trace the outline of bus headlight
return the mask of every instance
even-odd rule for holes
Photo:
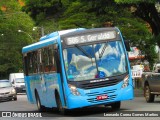
[[[124,78],[122,88],[124,88],[128,86],[129,84],[129,75],[128,75]]]
[[[80,94],[75,86],[74,86],[70,84],[68,84],[72,94],[76,96],[79,96]]]

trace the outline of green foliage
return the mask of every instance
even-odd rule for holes
[[[26,5],[21,9],[30,15],[36,22],[38,25],[40,21],[41,23],[41,20],[43,20],[47,17],[54,14],[56,15],[62,8],[62,5],[60,0],[46,0],[48,1],[42,0],[26,0],[25,3]]]
[[[7,8],[7,12],[20,11],[21,9],[19,5],[17,4],[18,3],[13,0],[7,0],[7,3],[6,0],[0,0],[0,6],[6,6]],[[10,8],[7,7],[8,5],[9,7]]]
[[[34,24],[32,20],[28,15],[32,17],[38,27],[44,27],[45,34],[55,31],[63,29],[68,29],[82,27],[86,28],[101,27],[107,27],[105,23],[111,23],[110,26],[115,26],[119,27],[124,37],[132,41],[134,47],[140,41],[146,41],[146,46],[141,44],[140,49],[144,50],[147,55],[149,61],[153,62],[156,58],[156,55],[154,53],[154,46],[155,38],[153,38],[146,25],[146,22],[139,18],[134,16],[131,12],[129,8],[129,4],[138,4],[144,2],[150,3],[154,3],[156,0],[147,0],[149,1],[141,0],[46,0],[25,0],[25,5],[22,9],[25,13],[20,11],[21,9],[19,5],[17,1],[11,0],[1,0],[0,6],[4,5],[8,8],[6,12],[0,10],[0,34],[5,34],[2,36],[0,36],[0,42],[3,44],[0,44],[0,74],[4,74],[12,72],[16,72],[22,68],[22,58],[21,51],[22,47],[28,44],[32,41],[27,34],[34,35],[34,39],[38,40],[41,34],[37,35],[37,33],[33,33],[32,28]],[[19,28],[27,33],[22,33],[17,32]],[[6,49],[7,50],[11,51],[6,53]]]
[[[153,35],[151,38],[146,40],[145,43],[146,41],[146,45],[141,49],[145,52],[146,58],[149,62],[150,64],[150,68],[153,68],[153,66],[155,62],[156,60],[157,62],[158,57],[156,51],[155,52],[156,39]]]
[[[63,14],[63,15],[59,21],[59,29],[64,29],[73,28],[82,27],[84,23],[85,21],[85,23],[87,22],[86,17],[86,15],[83,11],[82,13],[83,3],[79,2],[80,1],[76,1],[71,3],[70,2],[70,6],[69,4],[68,7]]]
[[[21,53],[22,47],[28,45],[30,42],[31,44],[31,38],[25,33],[31,34],[31,31],[33,27],[34,23],[32,20],[26,13],[22,12],[21,11],[21,7],[17,1],[9,0],[2,0],[1,4],[0,2],[0,7],[4,5],[5,2],[6,9],[7,7],[6,11],[1,11],[0,16],[0,43],[1,41],[0,48],[0,77],[5,77],[7,78],[9,73],[13,72],[17,72],[23,68],[22,61],[22,55]],[[26,32],[27,33],[20,32],[22,33],[18,33],[18,31],[19,29]]]
[[[141,21],[141,20],[137,18],[133,18],[133,16],[131,17],[122,17],[117,19],[116,22],[117,20],[117,25],[121,30],[123,34],[127,39],[131,40],[132,44],[134,45],[140,40],[144,40],[145,42],[145,40],[150,38],[151,37],[151,33],[148,30],[144,21]]]
[[[150,41],[152,41],[152,36],[147,27],[146,22],[141,19],[136,17],[131,13],[129,8],[128,7],[124,7],[124,5],[118,5],[113,1],[106,1],[102,0],[98,1],[94,0],[90,1],[84,0],[85,1],[78,0],[68,1],[68,5],[66,0],[62,0],[62,3],[65,9],[64,11],[58,19],[54,17],[54,20],[57,19],[57,21],[54,21],[54,26],[53,24],[54,29],[59,30],[64,29],[68,29],[82,27],[86,28],[97,27],[104,27],[104,23],[109,22],[110,22],[115,26],[119,27],[122,32],[123,36],[131,41],[133,46],[135,46],[141,41],[147,41],[145,42],[149,45],[147,48],[150,48],[147,50],[145,46],[143,44],[139,46],[141,50],[142,50],[147,54],[147,58],[152,64],[155,59],[156,59],[156,54],[155,56],[153,48],[154,44]],[[42,23],[44,24],[46,22],[47,24],[47,21],[46,21]],[[135,1],[133,2],[139,2],[137,1],[139,0]]]
[[[157,0],[114,0],[115,2],[120,4],[121,5],[127,4],[135,7],[133,13],[136,17],[137,16],[145,21],[145,22],[149,24],[152,30],[152,34],[155,36],[151,36],[151,34],[150,33],[145,30],[147,30],[144,25],[140,25],[140,22],[137,21],[136,23],[133,22],[131,23],[134,23],[134,27],[138,25],[139,23],[139,28],[138,32],[142,34],[138,34],[134,36],[133,37],[139,36],[142,35],[144,36],[140,37],[140,40],[142,40],[146,42],[146,43],[145,47],[142,43],[140,46],[142,51],[144,51],[146,55],[146,57],[152,66],[157,57],[157,56],[154,49],[155,49],[155,45],[157,42],[159,46],[160,44],[160,42],[158,42],[157,37],[159,40],[159,36],[157,36],[160,32],[160,26],[159,22],[160,18],[155,7],[155,2],[156,4]],[[128,33],[126,34],[132,36],[132,35]],[[127,32],[127,30],[125,31]]]
[[[154,3],[158,0],[114,0],[115,2],[120,3],[126,3],[130,4],[143,2]]]
[[[160,33],[159,35],[154,37],[155,41],[158,45],[159,47],[160,45]]]

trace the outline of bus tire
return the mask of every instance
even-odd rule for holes
[[[39,112],[44,112],[45,111],[45,107],[41,105],[41,103],[38,93],[36,92],[35,94],[37,107]]]
[[[62,103],[60,99],[60,97],[58,93],[56,93],[56,102],[58,111],[60,114],[65,115],[66,113],[66,111],[64,107],[63,109]]]
[[[151,94],[149,85],[145,85],[144,90],[144,96],[146,100],[147,103],[154,102],[155,96],[154,94]]]
[[[121,106],[121,102],[119,101],[117,102],[115,102],[111,104],[112,109],[115,110],[119,110]]]

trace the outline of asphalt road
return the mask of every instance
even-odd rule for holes
[[[120,113],[125,113],[125,115],[127,111],[134,111],[134,112],[138,111],[141,113],[140,111],[153,111],[153,113],[157,111],[160,111],[160,97],[156,97],[155,102],[153,103],[146,103],[144,98],[142,97],[135,97],[135,99],[130,101],[126,101],[122,102],[121,107],[122,108],[118,111],[114,111],[109,107],[105,108],[104,106],[98,106],[90,108],[87,108],[77,109],[73,111],[68,111],[68,114],[64,116],[65,115],[61,115],[57,112],[55,110],[47,109],[47,112],[46,112],[41,115],[46,116],[51,116],[53,117],[44,118],[47,119],[57,119],[74,120],[88,119],[95,118],[96,116],[96,119],[106,119],[107,116],[107,120],[110,119],[112,119],[113,117],[109,117],[109,115],[111,115],[115,113],[115,112],[119,114]],[[35,112],[37,113],[37,106],[29,103],[27,100],[27,96],[24,94],[19,94],[18,96],[18,100],[16,101],[11,101],[1,102],[0,105],[0,111],[19,111],[17,112],[27,111],[32,113]],[[145,120],[153,120],[157,119],[157,117],[145,117]],[[133,119],[135,120],[135,117],[131,117],[127,116],[129,117],[123,117],[125,119]],[[114,117],[114,119],[115,120],[119,120],[119,118],[123,118],[121,117]],[[140,120],[143,120],[142,116],[141,118],[140,116]],[[15,119],[13,118],[6,118],[9,119]],[[5,118],[0,118],[0,120],[3,119]],[[42,119],[44,119],[42,116],[41,120]],[[25,119],[27,119],[26,117]],[[35,117],[34,119],[36,119]],[[160,117],[159,118],[160,120]]]

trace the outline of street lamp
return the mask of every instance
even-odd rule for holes
[[[33,31],[34,31],[39,28],[41,31],[41,36],[44,36],[44,27],[43,26],[41,27],[33,27]]]
[[[33,39],[31,35],[24,31],[20,30],[18,30],[18,32],[22,32],[26,34],[31,38],[31,39],[33,43]]]

